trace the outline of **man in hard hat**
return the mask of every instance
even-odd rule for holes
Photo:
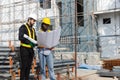
[[[19,33],[20,47],[20,60],[21,58],[20,63],[20,80],[29,80],[29,78],[30,70],[34,54],[33,47],[36,45],[34,43],[24,37],[24,35],[26,35],[33,39],[34,40],[36,40],[36,36],[35,29],[34,30],[33,26],[37,19],[37,16],[34,14],[30,14],[28,18],[27,23],[23,24],[19,29]]]
[[[51,48],[47,48],[41,45],[41,46],[38,47],[38,53],[39,57],[40,61],[39,59],[40,67],[40,72],[42,80],[46,80],[45,76],[46,78],[46,65],[47,65],[49,73],[50,79],[51,80],[55,80],[55,77],[53,63],[54,63],[52,51],[53,47]],[[40,32],[50,32],[50,30],[48,29],[51,24],[50,18],[46,18],[48,17],[44,18],[43,18],[40,30]]]

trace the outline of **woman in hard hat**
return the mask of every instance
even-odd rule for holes
[[[33,47],[36,45],[30,41],[23,36],[26,35],[35,40],[36,40],[35,28],[34,30],[33,26],[37,19],[37,16],[34,14],[30,14],[28,18],[27,23],[22,25],[19,29],[19,33],[20,47],[20,65],[21,63],[20,68],[20,80],[29,80],[29,78],[30,70],[34,54]]]
[[[51,80],[55,80],[55,77],[53,63],[54,63],[52,51],[53,48],[45,48],[45,47],[41,45],[39,48],[38,52],[39,54],[39,58],[40,68],[40,72],[42,79],[42,80],[46,80],[46,63],[48,68],[50,79]],[[46,18],[48,17],[44,18],[43,18],[40,30],[42,33],[42,31],[45,32],[50,32],[50,30],[48,29],[51,24],[50,18]]]

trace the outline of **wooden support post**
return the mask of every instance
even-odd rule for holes
[[[18,69],[18,75],[20,78],[20,69]]]
[[[118,80],[120,80],[120,77],[118,77]]]
[[[49,77],[48,68],[46,65],[46,78],[48,78]]]
[[[15,72],[12,72],[12,78],[11,76],[12,79],[10,80],[16,80],[16,76]]]
[[[57,80],[62,80],[61,77],[60,73],[57,73]]]
[[[13,53],[15,50],[15,48],[11,41],[12,40],[7,41],[9,42],[9,47],[12,51]]]
[[[38,67],[36,70],[36,76],[37,80],[41,80],[41,76],[42,77],[39,73],[40,73],[40,69]]]
[[[72,70],[72,72],[75,72],[75,67],[73,65]]]
[[[32,73],[34,73],[34,65],[32,65]]]
[[[67,74],[68,80],[70,79],[70,74],[69,65],[67,65]]]
[[[36,60],[37,59],[33,58],[33,62],[32,69],[32,73],[36,73],[34,72],[36,64]]]
[[[35,59],[34,57],[33,62],[34,68],[36,65],[36,57]]]
[[[9,58],[9,65],[12,66],[13,66],[13,61],[11,55]],[[10,70],[10,74],[12,74],[12,69],[10,68],[9,72]]]
[[[38,80],[42,80],[42,76],[40,74],[38,77]]]

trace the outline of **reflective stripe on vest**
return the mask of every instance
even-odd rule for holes
[[[30,29],[29,29],[27,24],[24,25],[26,26],[28,33],[28,34],[30,38],[35,39],[35,35],[34,35],[34,29],[32,28],[33,34],[31,35],[31,32]],[[32,35],[33,35],[33,36]]]
[[[28,36],[33,39],[35,39],[34,29],[32,27],[33,34],[32,35],[34,36],[31,36],[31,32],[30,29],[29,29],[27,24],[25,24],[26,27],[28,32]],[[31,45],[30,44],[26,44],[21,42],[21,44],[20,42],[21,46],[29,48],[31,48]]]
[[[21,46],[29,48],[31,48],[31,45],[27,44],[21,43]]]

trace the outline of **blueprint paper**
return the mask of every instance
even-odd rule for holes
[[[60,35],[61,31],[61,27],[60,27],[56,28],[56,29],[49,32],[42,32],[38,31],[37,34],[37,38],[38,46],[43,46],[47,48],[50,48],[56,46],[58,44],[59,44]]]
[[[30,41],[35,44],[37,44],[37,41],[29,37],[28,35],[24,34],[24,38],[28,39]]]

